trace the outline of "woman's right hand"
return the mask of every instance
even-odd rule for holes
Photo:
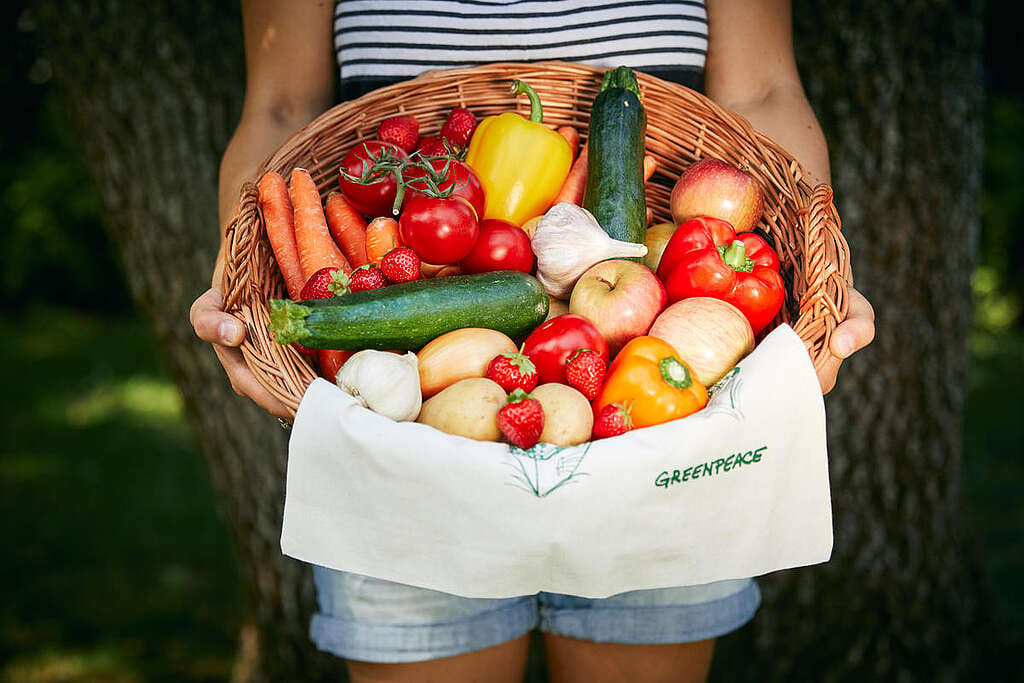
[[[239,347],[244,340],[246,332],[243,323],[234,316],[223,311],[223,299],[221,289],[212,286],[194,301],[190,310],[190,321],[198,337],[212,344],[215,352],[229,379],[233,389],[237,394],[248,398],[270,413],[281,418],[290,418],[289,412],[283,404],[259,383],[245,361]]]

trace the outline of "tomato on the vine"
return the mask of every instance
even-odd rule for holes
[[[530,239],[525,231],[513,223],[500,219],[486,219],[480,222],[480,231],[476,242],[469,254],[461,261],[462,272],[468,274],[499,270],[516,270],[531,274],[535,261]]]
[[[474,209],[465,199],[455,196],[445,198],[428,196],[415,192],[407,194],[399,221],[399,229],[403,244],[412,248],[424,262],[436,265],[457,263],[469,253],[477,239],[479,231],[479,223]]]
[[[606,365],[609,359],[609,347],[604,337],[589,319],[581,315],[568,313],[552,317],[534,330],[523,343],[522,352],[532,360],[538,372],[539,383],[566,383],[565,366],[571,356],[579,349],[590,349],[598,353]]]
[[[483,216],[485,204],[485,197],[483,185],[476,173],[463,161],[450,157],[431,157],[417,164],[411,164],[405,169],[404,176],[407,182],[407,191],[411,190],[427,194],[434,194],[460,196],[467,200],[477,213],[478,218]],[[432,174],[421,164],[428,164],[433,170]],[[439,192],[432,192],[431,183]]]
[[[341,161],[339,176],[339,185],[346,199],[359,211],[368,217],[392,216],[398,186],[394,170],[398,163],[407,159],[408,155],[396,145],[378,140],[368,140],[353,147]]]

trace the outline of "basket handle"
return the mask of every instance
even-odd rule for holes
[[[237,209],[225,232],[224,241],[226,247],[225,262],[221,283],[225,311],[232,312],[238,308],[244,290],[251,277],[252,252],[254,247],[254,230],[239,230],[242,225],[251,226],[259,220],[258,186],[252,182],[247,182],[242,187]]]
[[[242,187],[236,213],[225,232],[225,264],[222,282],[224,297],[224,310],[239,319],[246,326],[246,336],[240,347],[243,357],[261,385],[284,405],[293,418],[302,396],[302,392],[316,377],[310,361],[302,356],[294,347],[276,344],[268,331],[268,313],[261,304],[270,290],[270,283],[266,281],[273,258],[265,241],[265,233],[258,198],[258,187],[255,182],[247,182]]]
[[[833,189],[829,184],[823,183],[813,187],[808,208],[799,214],[805,249],[810,245],[816,246],[805,253],[804,266],[805,291],[799,303],[801,313],[794,327],[803,340],[816,339],[807,348],[816,369],[820,368],[830,356],[829,343],[833,331],[847,316],[849,303],[848,290],[853,284],[850,263],[849,247],[841,231],[841,222],[833,201]]]

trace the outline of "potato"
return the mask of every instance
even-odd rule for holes
[[[593,426],[593,413],[590,403],[581,392],[570,386],[558,383],[547,383],[537,386],[530,394],[541,403],[544,413],[544,427],[540,438],[541,442],[550,443],[560,446],[574,445],[590,440]]]
[[[423,402],[417,421],[447,433],[483,441],[499,441],[502,436],[497,425],[497,413],[506,402],[507,396],[504,390],[495,382],[486,378],[477,377],[459,380]]]

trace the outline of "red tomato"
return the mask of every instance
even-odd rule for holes
[[[408,155],[396,145],[376,140],[370,140],[354,146],[343,159],[340,166],[339,181],[340,188],[346,199],[359,211],[368,217],[392,216],[394,203],[397,191],[397,184],[393,169],[386,168],[388,161],[406,159]],[[379,162],[385,162],[377,169],[372,168]]]
[[[429,188],[428,177],[443,194],[454,186],[453,195],[462,197],[468,201],[480,218],[484,214],[485,198],[483,185],[476,173],[464,162],[450,157],[430,159],[426,160],[435,171],[431,176],[423,166],[413,165],[406,169],[405,174],[410,189],[421,192]]]
[[[399,221],[400,234],[404,245],[411,247],[423,261],[434,265],[453,264],[463,259],[472,249],[479,233],[479,224],[475,211],[466,200],[460,197],[438,198],[411,192],[406,199]]]
[[[461,263],[462,272],[468,274],[500,270],[514,270],[531,273],[534,267],[535,259],[531,246],[530,238],[523,229],[510,222],[500,219],[484,219],[480,224],[479,236],[473,248]]]
[[[534,330],[526,339],[523,344],[522,352],[532,360],[537,369],[539,384],[554,382],[566,384],[565,365],[573,353],[580,348],[591,349],[598,353],[607,365],[609,358],[609,349],[606,340],[589,319],[578,314],[562,314],[547,321]]]

